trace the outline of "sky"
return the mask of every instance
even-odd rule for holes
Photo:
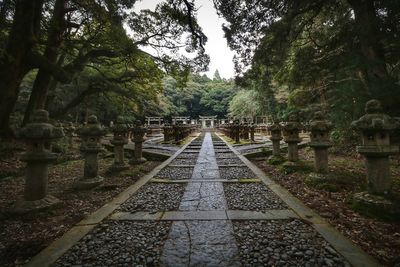
[[[197,16],[199,25],[202,27],[203,31],[208,38],[205,48],[207,53],[210,57],[209,71],[205,73],[208,77],[212,78],[216,69],[218,69],[220,76],[224,78],[234,78],[234,65],[232,61],[234,53],[228,48],[226,40],[224,37],[224,33],[222,29],[222,24],[226,21],[222,18],[219,18],[213,5],[212,0],[196,0],[196,6],[198,9]],[[162,0],[141,0],[135,6],[135,10],[147,9],[154,10],[157,3],[162,2]]]

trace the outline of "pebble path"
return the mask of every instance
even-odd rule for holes
[[[259,178],[217,135],[208,132],[196,138],[173,160],[123,203],[109,216],[96,226],[58,259],[53,266],[215,266],[351,266],[346,259],[307,222],[302,219],[276,194],[267,186]]]

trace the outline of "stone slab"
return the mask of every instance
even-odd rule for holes
[[[291,210],[269,210],[264,212],[252,211],[232,210],[228,210],[227,213],[228,219],[233,220],[276,220],[287,219],[298,218],[298,216]]]
[[[192,220],[227,220],[228,218],[226,212],[223,210],[218,210],[216,211],[175,211],[165,212],[162,217],[161,220],[183,221]]]

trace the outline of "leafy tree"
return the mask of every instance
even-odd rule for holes
[[[258,99],[258,93],[253,90],[240,90],[233,98],[230,103],[229,108],[229,115],[234,118],[238,119],[245,118],[253,118],[260,113],[261,108]]]

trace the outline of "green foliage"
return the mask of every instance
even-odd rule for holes
[[[229,110],[229,115],[234,118],[254,118],[258,114],[260,114],[261,107],[258,99],[259,95],[257,91],[251,90],[241,90],[234,96],[230,103]]]

